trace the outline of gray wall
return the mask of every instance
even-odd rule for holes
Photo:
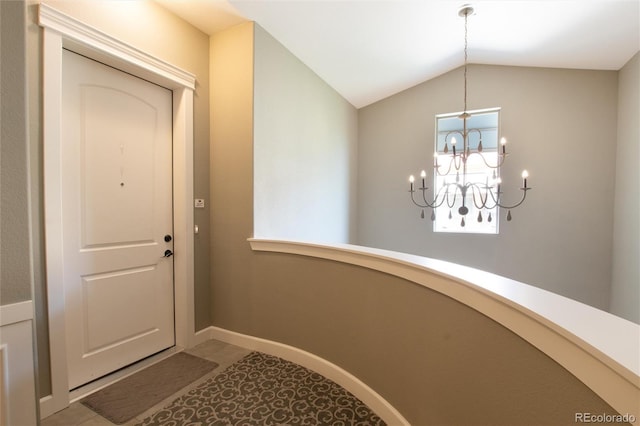
[[[31,283],[29,233],[29,214],[26,103],[26,73],[25,40],[26,8],[23,1],[4,2],[0,3],[0,88],[0,121],[1,125],[0,146],[0,304],[6,305],[31,299]]]
[[[502,171],[505,201],[518,199],[521,169],[530,171],[529,185],[533,187],[524,205],[514,210],[512,222],[507,222],[501,212],[500,235],[434,234],[429,218],[422,220],[409,198],[407,177],[425,168],[431,177],[435,114],[460,111],[462,107],[463,70],[458,69],[359,110],[359,133],[358,244],[412,253],[459,263],[499,274],[567,296],[605,310],[609,308],[613,217],[613,198],[616,148],[617,72],[471,65],[469,69],[469,110],[501,106],[501,131],[509,141],[509,155]]]
[[[345,243],[353,240],[355,233],[355,198],[356,182],[357,110],[257,24],[255,28],[254,123],[254,236],[264,238],[277,238]]]
[[[47,4],[116,38],[194,74],[197,80],[194,98],[194,190],[196,198],[208,198],[209,190],[209,37],[192,26],[151,1],[117,2],[100,0],[88,2],[81,2],[70,0],[46,0]],[[40,380],[40,395],[44,396],[50,394],[48,347],[48,333],[44,263],[43,188],[42,180],[41,85],[41,31],[37,24],[37,1],[29,0],[27,41],[29,98],[29,154],[31,166],[31,197],[34,268],[34,300],[36,307],[36,326]],[[195,317],[196,329],[203,329],[211,324],[209,299],[210,295],[209,213],[211,206],[210,201],[205,209],[195,209],[195,223],[199,225],[200,232],[195,239]]]
[[[618,106],[618,121],[615,192],[613,256],[613,272],[611,306],[612,313],[640,324],[640,192],[638,188],[640,181],[640,55],[639,52],[619,71]]]

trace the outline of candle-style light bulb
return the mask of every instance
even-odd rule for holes
[[[506,152],[506,145],[507,141],[505,137],[502,137],[500,141],[500,143],[502,147],[502,154],[505,154]]]
[[[438,162],[438,153],[436,152],[435,151],[433,155],[434,159],[434,167],[437,168],[439,167]]]
[[[523,188],[527,188],[527,179],[529,176],[529,174],[527,170],[523,170],[522,174],[523,184]]]
[[[415,179],[413,175],[410,175],[409,179],[410,185],[410,191],[413,192],[413,187],[414,181]]]
[[[420,175],[422,180],[422,187],[423,189],[426,188],[426,180],[425,182],[426,175],[426,171],[424,170],[422,170]]]
[[[457,142],[454,136],[453,138],[452,136],[451,143],[453,151],[453,154],[455,157],[456,153],[456,142]]]

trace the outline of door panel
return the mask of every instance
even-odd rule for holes
[[[108,87],[85,85],[80,90],[82,130],[84,134],[81,140],[82,155],[81,178],[83,182],[82,197],[83,248],[153,240],[154,223],[147,218],[153,217],[153,189],[155,155],[154,148],[155,133],[148,130],[156,128],[157,112],[155,107],[139,97]],[[119,123],[115,130],[112,123]],[[136,142],[127,144],[127,140]]]
[[[164,235],[172,233],[172,93],[168,90],[65,50],[63,54],[62,139],[61,153],[62,161],[63,250],[68,371],[71,389],[174,345],[173,257],[164,257],[165,250],[173,249],[172,242],[164,242]]]
[[[95,353],[107,347],[119,344],[157,331],[157,313],[154,308],[154,304],[148,303],[147,297],[154,289],[154,278],[157,272],[155,265],[151,266],[82,277],[83,304],[84,316],[87,320],[83,350],[85,354]],[[113,306],[119,306],[117,316],[111,310]]]

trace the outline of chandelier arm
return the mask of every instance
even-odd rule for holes
[[[434,199],[435,200],[431,203],[427,200],[427,196],[426,195],[428,187],[423,187],[419,189],[423,190],[422,191],[422,197],[426,207],[430,208],[434,208],[436,200]]]
[[[450,135],[455,134],[456,134],[460,135],[463,140],[464,140],[466,136],[465,136],[464,132],[456,129],[457,130],[451,130],[446,133],[445,138],[445,144],[447,143],[447,139]]]
[[[443,205],[448,196],[448,187],[442,186],[440,190],[436,192],[434,187],[434,200],[432,204],[432,208],[434,209],[439,207]],[[442,192],[444,187],[445,191],[445,195],[441,197]],[[438,199],[440,199],[439,203]]]
[[[429,208],[431,207],[427,202],[426,204],[428,205],[422,205],[419,203],[415,201],[414,196],[415,191],[414,190],[410,190],[411,201],[417,206],[423,208]],[[423,199],[424,197],[424,190],[423,192]],[[425,201],[426,203],[426,200]]]
[[[475,151],[474,151],[469,154],[469,158],[472,155],[479,155],[482,160],[487,167],[492,169],[496,169],[500,168],[503,164],[505,160],[506,154],[499,154],[499,158],[500,158],[498,162],[495,166],[488,163],[487,159],[485,157],[482,153]]]
[[[485,193],[485,197],[482,196],[482,190],[477,183],[469,184],[469,186],[471,189],[474,206],[478,209],[487,208],[488,194],[490,192],[488,187],[486,188]],[[476,198],[476,191],[481,202],[480,204],[477,203]]]
[[[526,188],[520,188],[523,192],[523,194],[521,200],[515,204],[510,206],[501,204],[502,203],[497,203],[497,206],[502,207],[500,208],[512,209],[517,207],[521,205],[525,200],[527,193],[527,191],[531,190],[533,188],[528,187]]]
[[[449,205],[449,200],[448,193],[449,195],[449,190],[448,186],[452,184],[448,184],[446,187],[445,194],[442,198],[440,196],[442,189],[436,193],[434,193],[434,200],[431,204],[427,199],[426,195],[427,187],[418,188],[421,190],[424,203],[424,205],[414,199],[414,194],[417,191],[409,191],[410,193],[412,202],[417,206],[421,208],[430,208],[434,209],[440,207],[446,200],[449,207],[452,207],[456,200],[455,194],[451,205]],[[440,202],[438,202],[438,198],[440,198]]]
[[[499,200],[500,202],[500,185],[498,185],[498,188],[496,192],[496,195],[493,195],[493,191],[488,191],[491,196],[491,201],[493,201],[493,207],[489,207],[492,208],[493,208],[500,205]]]
[[[482,138],[482,133],[481,129],[477,128],[470,128],[467,133],[469,134],[474,131],[478,133],[479,135],[480,141]]]
[[[453,157],[449,160],[449,164],[446,172],[441,174],[440,169],[441,164],[438,164],[438,167],[433,166],[436,172],[439,176],[445,176],[449,174],[450,173],[453,161]]]
[[[454,130],[450,130],[445,136],[445,147],[447,142],[447,138],[452,134],[457,134],[461,136],[463,145],[462,150],[462,154],[456,153],[455,145],[452,142],[453,160],[453,164],[456,170],[459,170],[462,164],[461,160],[466,150],[466,131]],[[456,162],[456,157],[460,157],[460,161]]]
[[[453,165],[456,171],[459,171],[462,165],[466,165],[466,161],[464,161],[463,156],[460,154],[454,154],[452,159],[453,161]],[[457,158],[457,162],[456,160]]]
[[[446,190],[445,195],[446,203],[449,208],[453,208],[453,205],[454,207],[457,196],[457,190],[459,185],[455,183],[450,183],[446,185]],[[449,186],[454,184],[455,188],[453,196],[453,201],[449,202]]]

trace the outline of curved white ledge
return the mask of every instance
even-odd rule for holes
[[[640,325],[631,322],[590,306],[536,287],[483,271],[443,261],[397,252],[346,244],[322,244],[294,241],[255,239],[248,239],[253,250],[294,254],[326,259],[365,267],[409,280],[453,298],[488,316],[528,341],[572,373],[620,413],[633,415],[638,423],[640,416]],[[429,277],[434,274],[448,278],[449,282],[443,284]]]

